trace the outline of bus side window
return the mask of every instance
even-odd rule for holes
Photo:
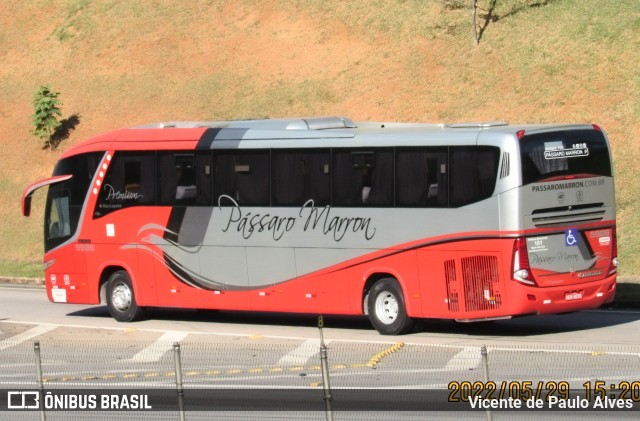
[[[212,191],[212,159],[210,151],[203,153],[196,153],[195,158],[195,181],[197,188],[196,204],[209,206],[211,205]]]
[[[329,150],[304,149],[306,150],[273,150],[273,205],[278,206],[301,206],[309,200],[313,200],[315,206],[323,206],[330,203],[330,155]]]
[[[165,152],[158,155],[159,185],[159,203],[165,205],[210,205],[211,189],[211,159],[209,153]]]
[[[447,154],[445,149],[431,148],[398,148],[396,152],[396,183],[397,205],[409,207],[447,207]]]
[[[104,180],[98,199],[97,207],[94,216],[99,217],[121,208],[138,205],[150,205],[155,203],[155,158],[152,152],[116,152]]]
[[[367,150],[360,150],[334,149],[333,158],[334,169],[333,186],[333,206],[366,206],[370,205],[393,206],[393,149]]]
[[[270,179],[270,160],[269,151],[254,150],[248,151],[215,151],[214,156],[214,202],[223,206],[231,206],[235,203],[228,200],[220,200],[222,195],[230,198],[239,205],[260,206],[268,206],[270,202],[270,191],[269,187]]]
[[[124,167],[124,184],[125,192],[132,193],[123,199],[130,202],[128,204],[132,205],[155,204],[155,158],[153,153],[123,153]]]
[[[450,147],[450,154],[451,171],[450,178],[450,207],[457,207],[469,204],[483,200],[489,197],[493,194],[497,177],[499,158],[499,148],[495,147]]]

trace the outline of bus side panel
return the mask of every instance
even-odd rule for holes
[[[213,291],[203,290],[198,290],[202,297],[202,308],[214,310],[234,310],[247,311],[251,310],[250,301],[251,303],[251,291],[235,291],[217,290]],[[186,303],[185,307],[189,305]]]
[[[243,247],[246,255],[247,286],[253,289],[251,296],[251,308],[255,310],[278,311],[294,311],[302,299],[297,296],[297,287],[300,281],[287,281],[296,278],[295,261],[295,253],[293,248],[287,247]],[[282,282],[275,282],[270,285],[268,280],[273,276]],[[263,285],[255,289],[254,285]]]
[[[134,285],[137,286],[138,295],[136,296],[138,303],[142,306],[153,306],[157,305],[156,278],[156,272],[154,255],[152,253],[147,247],[141,246],[137,246],[136,249],[138,266],[136,270],[131,274]]]
[[[86,245],[73,242],[62,246],[46,254],[45,261],[55,261],[45,272],[45,284],[49,300],[54,302],[98,304],[97,297],[92,294],[91,285],[87,283],[86,255],[84,247]]]
[[[341,270],[334,272],[319,276],[312,276],[303,278],[296,286],[297,294],[300,298],[292,301],[299,307],[294,311],[304,311],[331,314],[349,314],[348,297],[347,271]]]
[[[140,236],[147,233],[141,233],[141,223],[154,223],[166,217],[160,209],[145,207],[130,207],[113,212],[100,218],[85,221],[86,230],[83,234],[90,240],[91,252],[86,254],[87,258],[87,274],[97,298],[99,294],[99,282],[104,271],[110,267],[119,267],[126,270],[133,284],[137,303],[141,306],[153,306],[158,304],[156,289],[156,275],[155,262],[158,258],[157,253],[146,244],[142,242]]]
[[[350,301],[348,314],[362,314],[363,308],[363,294],[366,282],[373,277],[383,277],[387,275],[396,279],[402,288],[404,295],[407,314],[411,317],[421,317],[422,313],[422,300],[420,292],[420,288],[418,268],[416,262],[416,255],[415,251],[405,251],[355,266],[347,270],[347,276],[349,288],[349,301]]]
[[[425,248],[416,251],[420,278],[420,288],[422,292],[423,300],[423,308],[422,317],[451,317],[451,311],[459,311],[460,287],[456,280],[455,276],[459,271],[457,263],[457,259],[458,253],[454,251],[440,250]],[[447,284],[447,277],[448,273],[450,282]]]
[[[155,293],[154,289],[149,288],[149,280],[153,281],[153,267],[148,265],[141,267],[138,260],[138,252],[137,248],[122,249],[119,244],[93,244],[95,252],[88,254],[87,258],[88,276],[90,283],[93,296],[99,301],[99,284],[102,273],[109,267],[119,267],[126,271],[129,275],[132,282],[137,304],[141,306],[148,306],[156,304]],[[98,303],[98,301],[86,302],[89,303]],[[151,278],[145,275],[151,273]]]
[[[508,246],[513,244],[511,240],[478,240],[445,244],[418,251],[422,291],[425,296],[423,317],[434,317],[463,319],[497,317],[505,314],[505,305],[507,301],[508,271],[505,266],[510,264],[509,259],[503,256],[509,256]]]
[[[346,271],[340,270],[335,272],[314,276],[307,276],[251,291],[252,310],[276,311],[308,313],[331,314],[344,314],[348,312],[347,299]]]
[[[179,279],[171,272],[167,266],[168,264],[161,251],[156,250],[155,259],[155,277],[157,300],[159,306],[183,308],[205,308],[204,301],[203,290],[189,285]],[[195,258],[199,257],[196,254]]]

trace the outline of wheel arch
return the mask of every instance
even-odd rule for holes
[[[397,281],[402,291],[406,308],[408,314],[412,314],[409,305],[409,300],[407,300],[406,289],[401,276],[394,271],[388,270],[376,270],[368,274],[365,278],[366,280],[363,287],[361,299],[360,301],[361,309],[364,315],[368,315],[368,310],[367,301],[369,293],[374,284],[378,281],[385,278],[392,278]]]
[[[103,267],[100,274],[98,291],[100,303],[103,304],[107,302],[106,298],[107,286],[109,278],[116,272],[121,270],[127,272],[131,281],[134,293],[137,297],[137,287],[131,275],[131,271],[127,269],[124,265],[114,264],[110,264]]]

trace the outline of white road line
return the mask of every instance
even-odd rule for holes
[[[482,358],[481,356],[480,347],[470,347],[465,347],[448,361],[444,369],[446,371],[464,371],[473,369],[479,366],[481,362]]]
[[[13,347],[17,345],[33,338],[40,335],[44,334],[57,328],[59,326],[55,325],[44,324],[42,325],[37,325],[30,329],[26,331],[11,337],[0,342],[0,351]]]
[[[129,361],[134,362],[154,362],[159,361],[164,354],[172,349],[173,343],[179,342],[187,336],[188,336],[188,332],[173,331],[169,331],[160,336],[159,338],[147,347],[133,356]]]
[[[320,352],[320,340],[316,339],[308,339],[295,349],[285,355],[279,360],[278,364],[287,366],[298,365],[303,365],[307,363],[309,359]],[[329,343],[330,341],[325,340],[325,344]]]
[[[640,357],[640,353],[632,352],[616,351],[616,349],[637,349],[638,343],[617,343],[597,346],[592,343],[581,343],[556,345],[542,344],[534,341],[530,342],[522,342],[517,348],[491,342],[493,336],[486,345],[489,351],[498,350],[529,352],[536,351],[552,353],[591,353],[595,350],[602,351],[612,355],[636,355]],[[0,320],[0,326],[4,324],[38,325],[51,326],[51,330],[57,327],[113,331],[118,332],[124,332],[131,329],[127,327],[103,326],[93,325],[44,323],[19,320]],[[251,338],[256,336],[256,333],[230,332],[210,332],[199,330],[186,330],[182,333],[187,335],[233,337]],[[461,338],[443,338],[457,341],[457,343],[427,343],[419,341],[412,341],[410,336],[404,346],[424,346],[438,348],[461,348]],[[325,339],[325,343],[352,343],[392,345],[397,342],[380,339],[344,339],[336,338],[329,340]],[[268,339],[305,340],[305,336],[272,335],[265,334],[258,337]],[[165,329],[141,328],[135,328],[139,332],[166,333]],[[562,346],[567,346],[571,348],[566,350],[557,349]],[[478,349],[478,356],[480,344],[469,347]],[[474,341],[479,340],[475,337]]]

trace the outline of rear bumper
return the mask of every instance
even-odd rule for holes
[[[542,288],[526,286],[513,281],[511,288],[515,289],[515,295],[523,297],[518,308],[512,308],[512,314],[556,314],[596,308],[613,301],[616,288],[616,274],[602,280],[565,286],[546,287]]]

